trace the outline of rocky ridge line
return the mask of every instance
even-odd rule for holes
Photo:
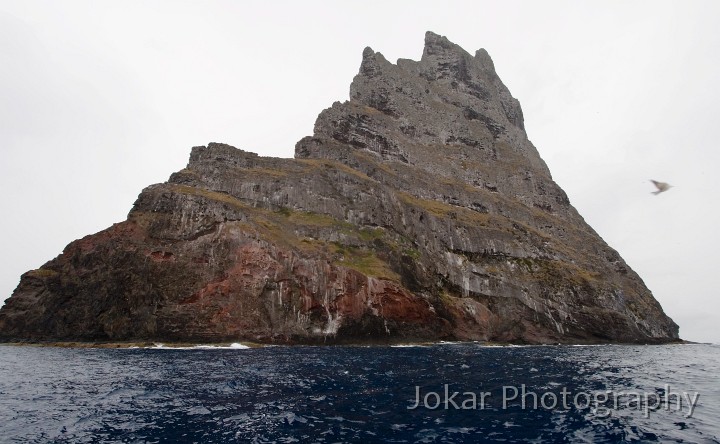
[[[124,222],[69,244],[59,257],[23,275],[18,288],[0,311],[0,340],[152,340],[200,342],[234,340],[293,343],[419,341],[446,339],[536,343],[663,342],[678,340],[678,331],[636,273],[581,219],[525,134],[522,108],[498,77],[491,59],[482,48],[473,56],[441,36],[427,32],[421,61],[399,59],[394,65],[368,47],[363,53],[360,70],[350,86],[350,101],[335,103],[318,116],[313,135],[297,142],[295,159],[266,158],[218,143],[193,148],[187,168],[172,175],[168,182],[144,189]]]

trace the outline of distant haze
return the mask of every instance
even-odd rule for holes
[[[667,312],[680,326],[680,336],[688,340],[720,342],[720,303],[716,286],[720,217],[714,181],[720,159],[717,141],[720,65],[720,1],[624,1],[398,2],[124,1],[0,1],[0,182],[2,250],[0,257],[0,300],[10,296],[23,272],[36,268],[60,253],[69,242],[123,220],[141,189],[185,167],[192,145],[222,142],[267,156],[292,157],[296,140],[311,134],[316,114],[336,101],[348,100],[348,88],[359,67],[363,48],[368,45],[391,61],[402,58],[420,59],[425,30],[442,34],[472,53],[480,47],[487,48],[503,81],[522,104],[528,135],[575,206],[593,228],[637,271]],[[655,197],[650,179],[671,183],[675,187]]]

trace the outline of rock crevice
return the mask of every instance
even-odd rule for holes
[[[521,106],[498,77],[489,54],[481,48],[473,56],[444,37],[428,32],[421,61],[401,59],[395,65],[368,47],[363,51],[360,69],[351,84],[349,101],[337,102],[318,115],[313,134],[297,142],[294,159],[267,158],[218,143],[193,147],[187,167],[173,174],[167,182],[144,188],[125,221],[69,244],[58,257],[22,276],[19,286],[0,311],[0,340],[73,341],[155,340],[196,341],[242,340],[293,343],[418,341],[448,339],[535,343],[662,342],[677,340],[679,331],[632,269],[582,219],[558,185],[525,132]]]

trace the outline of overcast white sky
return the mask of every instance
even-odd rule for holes
[[[269,156],[292,157],[296,140],[311,133],[316,115],[337,100],[347,100],[350,81],[358,71],[363,47],[370,46],[391,60],[421,57],[425,30],[442,34],[472,53],[481,46],[488,50],[502,79],[522,105],[528,134],[556,178],[585,219],[640,275],[688,340],[720,342],[720,303],[717,292],[720,213],[713,176],[720,163],[717,142],[720,66],[720,2],[716,1],[224,1],[72,1],[0,0],[0,237],[0,301],[10,296],[22,273],[56,257],[69,242],[125,219],[140,190],[186,166],[191,146],[217,141]],[[677,186],[668,192],[654,197],[651,177]]]

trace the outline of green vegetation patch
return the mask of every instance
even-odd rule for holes
[[[193,170],[188,168],[185,168],[181,170],[176,173],[182,175],[187,175],[192,176],[198,178],[200,178],[200,174]]]
[[[385,233],[384,229],[380,228],[361,228],[357,231],[357,227],[347,224],[352,226],[356,231],[360,239],[366,242],[372,242],[383,237]]]
[[[251,167],[249,168],[243,168],[242,171],[247,174],[253,175],[258,175],[266,177],[274,177],[279,178],[288,176],[287,171],[277,169],[260,167]]]
[[[347,228],[354,227],[353,225],[347,222],[340,220],[328,215],[313,212],[293,211],[288,217],[288,221],[297,225],[309,226],[328,227]]]
[[[462,207],[450,205],[440,201],[429,199],[425,199],[417,197],[405,192],[399,192],[398,195],[403,202],[412,206],[420,208],[433,215],[438,217],[445,218],[449,217],[460,221],[469,225],[487,225],[491,217],[489,214],[481,213]]]
[[[399,277],[396,273],[392,271],[387,263],[378,257],[374,251],[366,249],[356,248],[344,245],[333,243],[333,252],[339,257],[334,261],[334,265],[353,269],[367,276],[399,281]]]
[[[37,278],[48,278],[58,276],[59,274],[58,272],[50,269],[43,268],[39,268],[39,269],[32,270],[25,273],[29,276]]]
[[[556,288],[565,284],[582,285],[590,283],[596,283],[600,277],[600,273],[591,271],[573,264],[564,261],[545,259],[523,258],[512,257],[507,260],[520,266],[540,281],[549,286]]]
[[[237,208],[246,209],[250,208],[250,206],[238,199],[226,193],[209,190],[185,185],[169,184],[170,189],[175,192],[184,194],[197,196],[206,198],[207,199],[225,203]]]
[[[376,156],[365,151],[360,150],[356,150],[351,154],[360,161],[365,162],[370,164],[374,167],[381,170],[385,173],[392,176],[397,176],[397,172],[391,168],[390,164],[383,162],[379,162]]]
[[[369,181],[376,182],[376,181],[360,171],[354,169],[340,162],[327,159],[298,159],[296,160],[314,169],[322,168],[334,169],[356,177],[364,181]]]

